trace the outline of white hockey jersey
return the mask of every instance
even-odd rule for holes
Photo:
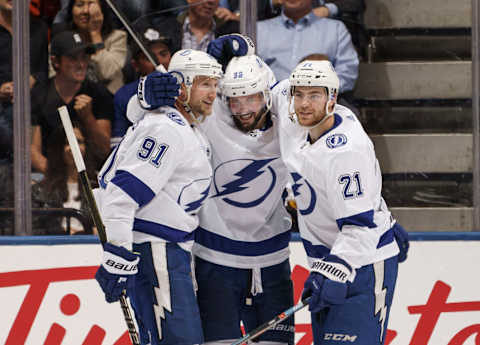
[[[289,103],[288,95],[290,86],[288,80],[283,80],[274,90],[274,112],[279,118],[282,156],[290,172],[292,186],[298,209],[299,229],[310,263],[316,258],[322,258],[329,253],[336,255],[346,261],[355,269],[397,255],[399,251],[391,229],[395,222],[390,213],[381,195],[382,176],[372,143],[354,114],[347,108],[337,104],[334,111],[335,125],[312,144],[309,142],[308,131],[292,121],[288,115],[293,112],[293,105]]]
[[[284,207],[281,196],[288,179],[288,172],[280,156],[279,141],[276,125],[270,121],[264,130],[256,130],[250,135],[242,132],[235,127],[228,108],[223,101],[217,98],[215,102],[213,115],[207,118],[201,127],[209,140],[212,148],[213,179],[209,198],[200,212],[200,226],[195,235],[194,254],[205,260],[221,265],[239,268],[259,268],[273,265],[288,260],[291,220]]]
[[[110,155],[101,170],[99,176],[100,190],[97,194],[101,215],[106,229],[108,241],[128,247],[133,243],[139,243],[147,241],[158,242],[175,242],[186,250],[191,250],[194,235],[193,231],[199,226],[197,213],[208,195],[211,181],[212,171],[209,160],[210,148],[207,141],[196,127],[191,126],[183,116],[175,108],[163,107],[153,112],[146,112],[140,108],[141,118],[130,127],[120,143]]]

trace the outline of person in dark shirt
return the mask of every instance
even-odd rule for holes
[[[13,161],[13,109],[14,89],[12,73],[12,39],[12,13],[13,5],[11,1],[4,0],[0,0],[0,102],[0,164],[5,164],[10,165]],[[48,65],[48,42],[47,27],[45,23],[37,18],[31,16],[30,23],[30,86],[32,87],[39,81],[46,81]]]
[[[56,71],[56,76],[49,79],[46,85],[39,85],[32,90],[32,144],[31,148],[32,158],[32,167],[36,170],[43,173],[47,172],[47,161],[45,157],[45,150],[42,143],[46,143],[54,128],[61,123],[57,110],[61,105],[67,105],[72,121],[80,127],[85,136],[87,143],[91,146],[96,163],[101,164],[108,154],[110,149],[111,119],[113,115],[113,96],[103,85],[89,81],[85,78],[89,57],[95,50],[94,46],[83,41],[79,34],[71,31],[64,31],[53,38],[51,45],[52,64]]]

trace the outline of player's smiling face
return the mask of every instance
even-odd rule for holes
[[[236,126],[242,131],[247,132],[258,128],[262,125],[261,120],[265,110],[264,111],[265,103],[263,93],[261,92],[251,95],[228,98],[228,104]]]
[[[190,91],[190,97],[189,104],[193,112],[197,116],[207,116],[211,114],[213,106],[214,101],[217,93],[218,79],[204,76],[197,76],[194,80],[193,84]]]
[[[325,88],[321,87],[314,87],[296,86],[293,94],[294,102],[294,108],[299,124],[303,126],[314,126],[320,122],[326,115],[327,94]]]

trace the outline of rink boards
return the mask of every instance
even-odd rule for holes
[[[81,345],[130,345],[119,303],[107,304],[99,287],[93,278],[102,254],[101,247],[94,236],[72,237],[0,237],[0,250],[2,257],[0,264],[0,299],[2,306],[0,316],[0,344],[11,345]],[[400,265],[398,282],[385,344],[398,345],[462,345],[475,345],[480,339],[480,233],[413,233],[408,261]],[[292,276],[295,284],[295,300],[298,301],[304,281],[308,275],[305,254],[301,243],[295,235],[291,243]],[[296,315],[296,345],[306,345],[312,343],[308,312],[304,310]],[[333,334],[329,336],[340,344],[348,344],[354,335],[342,334]]]

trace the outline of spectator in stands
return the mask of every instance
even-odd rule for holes
[[[51,36],[55,36],[58,32],[69,30],[78,32],[84,41],[96,45],[96,52],[91,57],[87,76],[91,81],[103,83],[113,95],[123,84],[123,76],[122,69],[125,64],[127,57],[127,35],[125,31],[121,30],[115,30],[113,24],[113,14],[104,0],[70,0],[67,9],[67,13],[66,22],[54,25]]]
[[[219,8],[216,14],[218,18],[227,18],[238,21],[240,18],[240,0],[220,0],[219,4]],[[277,0],[257,0],[257,20],[262,20],[271,18],[279,14],[276,6],[274,6]]]
[[[46,143],[54,128],[61,124],[57,109],[66,104],[73,122],[77,122],[90,146],[95,149],[92,153],[97,163],[101,164],[108,154],[110,149],[111,119],[113,115],[113,98],[110,92],[101,84],[86,79],[87,66],[91,55],[95,50],[93,45],[83,41],[80,35],[71,31],[64,31],[53,38],[51,45],[51,55],[52,65],[56,71],[56,76],[49,79],[47,85],[32,89],[32,167],[43,174],[47,171],[47,160],[45,156],[45,148],[41,143]]]
[[[60,5],[60,0],[30,0],[30,13],[34,16],[39,17],[47,23],[50,28],[56,15],[60,9],[61,3]]]
[[[282,12],[280,16],[257,23],[257,53],[272,69],[277,79],[280,80],[288,78],[291,71],[297,66],[298,62],[303,56],[314,53],[321,53],[327,55],[334,66],[340,80],[340,94],[353,90],[358,74],[358,66],[359,62],[357,53],[352,43],[350,35],[344,24],[340,21],[317,16],[313,13],[312,0],[285,0],[282,8]],[[272,33],[275,33],[275,39],[272,39]]]
[[[81,190],[81,186],[78,179],[78,175],[70,148],[64,130],[62,126],[58,126],[53,131],[48,141],[46,151],[46,157],[48,161],[48,165],[44,179],[40,182],[32,186],[32,207],[37,208],[68,208],[80,210],[84,214],[86,221],[90,220],[86,201]],[[35,235],[84,234],[87,230],[77,218],[71,218],[69,230],[66,217],[52,217],[50,214],[33,216],[32,229]],[[87,169],[87,174],[94,186],[96,183],[96,176],[93,168],[94,166],[90,160],[85,139],[79,127],[74,127],[74,131]]]
[[[132,123],[126,117],[127,104],[131,97],[137,93],[137,89],[140,76],[144,76],[154,71],[155,67],[145,55],[133,39],[129,44],[132,57],[131,64],[137,75],[135,80],[125,85],[117,91],[114,97],[114,116],[112,126],[111,148],[116,146]],[[163,24],[160,26],[152,25],[148,22],[140,21],[133,27],[138,34],[140,39],[144,45],[150,52],[152,57],[157,60],[157,64],[161,64],[167,69],[172,55],[180,49],[181,36],[180,27],[174,23],[171,26],[171,19],[175,20],[174,16],[158,22]]]
[[[182,26],[182,49],[190,49],[206,51],[208,44],[215,38],[222,35],[239,31],[239,21],[226,18],[224,19],[215,16],[219,6],[219,0],[187,0],[189,5],[188,10],[182,13],[177,17]]]
[[[6,189],[13,185],[13,115],[14,87],[12,73],[12,19],[13,1],[0,0],[0,107],[0,188],[2,196],[0,198],[0,206],[9,206],[5,203],[2,203],[1,199],[6,196]],[[47,78],[48,62],[48,47],[47,26],[41,19],[32,16],[30,19],[30,87],[33,87],[37,82],[41,81],[45,82]]]
[[[313,0],[313,12],[320,17],[327,17],[341,20],[347,28],[352,38],[353,43],[361,57],[365,58],[367,53],[368,35],[364,25],[363,16],[365,9],[365,5],[364,0]]]

